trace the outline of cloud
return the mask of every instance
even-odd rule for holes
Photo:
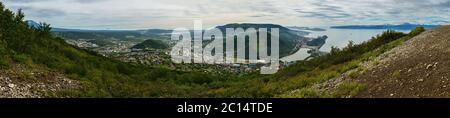
[[[100,2],[104,2],[108,0],[74,0],[75,2],[84,3],[91,3]]]
[[[205,27],[209,27],[234,22],[275,23],[285,25],[293,25],[304,26],[358,24],[391,24],[407,22],[438,24],[444,24],[448,23],[446,19],[450,19],[450,0],[338,0],[249,0],[194,0],[187,2],[184,0],[3,0],[6,6],[13,9],[23,8],[26,13],[28,19],[50,22],[54,26],[72,28],[162,28],[189,27],[194,19],[202,19]]]
[[[38,2],[38,0],[5,0],[5,2],[16,3],[25,3]],[[47,0],[42,0],[45,1]]]
[[[54,1],[56,0],[5,0],[5,2],[14,3],[28,3],[39,2],[43,2]],[[73,2],[86,3],[90,3],[99,2],[108,1],[106,0],[60,0],[59,1]]]
[[[63,11],[56,9],[35,8],[33,7],[20,7],[22,10],[28,14],[33,14],[33,16],[40,17],[60,17],[65,15],[67,14]]]

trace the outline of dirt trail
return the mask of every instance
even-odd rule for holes
[[[388,97],[399,98],[435,97],[449,97],[450,87],[450,26],[443,26],[437,28],[431,29],[413,38],[401,45],[383,54],[377,59],[379,64],[364,72],[355,79],[354,80],[367,84],[367,89],[359,93],[356,97],[371,98],[384,98]]]

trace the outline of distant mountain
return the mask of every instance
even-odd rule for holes
[[[26,20],[25,22],[27,23],[29,27],[33,28],[37,28],[41,25],[40,24],[32,20]]]
[[[418,26],[422,26],[426,28],[433,28],[441,25],[425,25],[419,24],[403,23],[404,24],[394,25],[389,24],[385,25],[353,25],[337,26],[333,26],[330,28],[339,29],[385,29],[402,30],[409,30],[413,29]]]
[[[250,28],[257,28],[255,29],[262,28],[279,28],[281,30],[289,30],[289,29],[280,25],[274,24],[262,24],[246,23],[230,23],[232,24],[227,24],[222,26],[218,26],[216,27],[220,29],[231,28],[236,28],[240,27],[245,29]]]
[[[150,34],[154,34],[171,33],[172,31],[173,30],[159,29],[150,29],[134,30],[97,30],[81,29],[76,29],[60,28],[52,28],[52,32],[138,32],[144,34],[148,33]]]
[[[242,28],[244,29],[253,28],[257,29],[262,28],[268,28],[266,29],[275,28],[279,28],[281,34],[282,33],[287,33],[292,35],[303,36],[309,34],[309,32],[302,31],[292,30],[291,29],[280,25],[274,24],[262,24],[244,23],[241,24],[237,23],[233,23],[231,24],[227,24],[222,26],[218,26],[215,28],[222,29],[220,30],[225,31],[226,28]]]
[[[303,27],[293,26],[289,26],[291,27],[287,27],[294,30],[298,30],[313,31],[326,31],[326,29],[318,28]]]
[[[92,30],[87,30],[77,29],[73,29],[59,28],[52,28],[53,29],[50,31],[54,32],[92,32]]]
[[[109,30],[88,30],[78,29],[74,29],[58,28],[54,27],[50,30],[53,32],[86,32],[101,31],[111,31]],[[41,24],[33,20],[26,20],[25,22],[27,23],[29,27],[35,28],[39,28],[40,25]]]
[[[72,29],[56,28],[52,28],[52,32],[56,34],[58,36],[62,37],[66,39],[78,40],[79,39],[109,39],[139,39],[143,40],[148,39],[170,39],[170,34],[173,30],[157,29],[136,30],[92,30]]]

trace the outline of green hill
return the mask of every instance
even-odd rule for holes
[[[167,44],[160,40],[159,40],[150,39],[146,40],[143,42],[136,45],[131,48],[135,49],[165,49],[169,47]]]
[[[228,28],[234,28],[232,29],[238,28],[242,28],[245,30],[249,28],[253,28],[257,29],[262,28],[266,28],[270,31],[270,28],[278,28],[279,30],[279,49],[280,57],[288,56],[289,55],[298,50],[296,47],[299,42],[308,39],[303,36],[308,34],[308,32],[294,30],[284,27],[280,25],[272,24],[262,24],[244,23],[240,23],[242,24],[236,23],[232,23],[234,24],[228,24],[220,26],[215,27],[219,29],[223,32],[226,32],[227,27]],[[270,41],[270,37],[266,37],[269,39]],[[267,33],[270,35],[270,32]],[[270,49],[270,45],[268,48]]]

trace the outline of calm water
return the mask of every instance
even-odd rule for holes
[[[329,37],[326,41],[326,45],[325,43],[319,51],[328,52],[330,51],[332,46],[342,48],[348,45],[349,41],[353,41],[356,44],[358,44],[368,40],[386,30],[361,29],[336,29],[326,28],[326,31],[307,31],[311,33],[305,37],[316,37],[326,35]],[[301,49],[301,50],[294,54],[283,58],[280,60],[287,61],[293,61],[302,60],[309,56],[307,52],[308,49]],[[402,30],[399,32],[404,32],[408,34],[409,30]]]
[[[350,42],[348,41],[352,41],[356,44],[358,44],[368,40],[377,35],[382,33],[382,32],[387,30],[359,29],[332,29],[328,28],[327,31],[315,31],[305,37],[314,37],[326,35],[328,36],[328,40],[327,38],[326,43],[320,50],[323,51],[328,52],[330,51],[332,46],[335,46],[341,48],[345,47]],[[403,30],[400,32],[404,32],[406,33],[410,31],[408,30]]]

